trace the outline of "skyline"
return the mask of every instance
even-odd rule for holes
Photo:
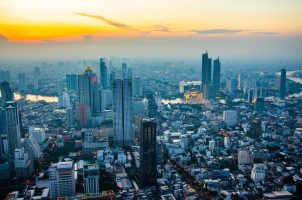
[[[299,56],[302,49],[301,45],[302,37],[302,3],[297,0],[285,1],[281,0],[251,1],[244,0],[220,1],[167,1],[142,1],[132,0],[127,2],[119,0],[113,2],[96,0],[86,1],[80,0],[70,1],[44,1],[32,0],[24,2],[19,0],[6,1],[0,1],[0,47],[6,51],[1,51],[0,58],[33,58],[37,57],[48,58],[67,58],[84,57],[95,58],[101,54],[105,56],[128,56],[135,54],[142,58],[141,51],[148,57],[195,57],[207,49],[218,52],[221,56],[232,59],[238,57],[246,57],[253,54],[260,59],[274,59],[281,56],[285,59],[292,59]],[[246,49],[245,54],[241,50]]]

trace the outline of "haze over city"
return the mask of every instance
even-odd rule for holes
[[[241,200],[302,200],[302,4],[300,0],[135,0],[0,0],[0,199],[11,200]]]
[[[301,0],[275,0],[255,1],[241,0],[221,1],[217,0],[211,1],[148,1],[144,0],[116,1],[85,0],[65,1],[56,0],[48,1],[31,0],[27,1],[14,0],[8,1],[0,1],[0,15],[1,23],[0,36],[1,58],[5,59],[12,58],[34,59],[38,57],[45,58],[75,58],[79,57],[96,58],[100,53],[105,56],[138,57],[146,58],[155,57],[172,57],[194,58],[207,49],[215,52],[225,58],[232,59],[250,60],[250,55],[257,59],[270,60],[277,58],[283,60],[297,60],[301,56],[302,24]]]

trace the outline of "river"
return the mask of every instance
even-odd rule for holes
[[[49,103],[58,102],[58,97],[54,96],[44,96],[40,95],[26,94],[14,93],[14,99],[16,100],[25,99],[29,101],[35,102],[40,101],[44,101]]]

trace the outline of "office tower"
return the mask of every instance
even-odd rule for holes
[[[143,91],[142,88],[141,77],[137,76],[133,77],[133,96],[142,96],[143,94],[142,95]]]
[[[240,74],[237,74],[236,79],[237,83],[236,81],[237,85],[237,90],[241,90],[241,81]]]
[[[146,118],[142,120],[141,130],[140,141],[140,183],[142,187],[154,186],[156,183],[157,178],[156,161],[156,122],[154,118]]]
[[[25,153],[23,147],[21,148],[16,148],[14,151],[14,163],[16,175],[19,178],[26,178],[30,177],[34,170],[33,160],[29,158],[28,153]]]
[[[58,91],[58,95],[62,95],[64,91],[64,82],[65,81],[61,80],[59,82],[58,80],[57,87]]]
[[[236,92],[237,85],[236,80],[233,78],[228,78],[226,81],[226,92],[228,92],[230,94],[234,94],[235,90]]]
[[[24,144],[25,152],[27,152],[29,156],[30,159],[38,160],[42,154],[42,150],[40,146],[32,134],[26,134],[24,138]]]
[[[107,67],[105,62],[103,58],[100,58],[100,80],[101,78],[100,82],[101,88],[106,89],[107,89]]]
[[[14,99],[14,95],[9,83],[10,82],[5,81],[0,84],[0,93],[1,91],[0,95],[1,105],[3,106],[8,101],[13,101]]]
[[[84,188],[85,195],[86,194],[98,194],[100,193],[99,182],[100,177],[99,174],[99,167],[96,165],[90,164],[88,164],[83,166]]]
[[[113,69],[110,73],[109,77],[110,85],[110,89],[112,89],[112,85],[114,80],[116,79],[116,71],[115,70],[117,69]]]
[[[204,54],[202,54],[202,76],[201,80],[202,82],[202,86],[204,86],[206,84],[210,84],[211,82],[211,75],[212,77],[211,70],[211,60],[212,62],[211,58],[208,57],[208,53],[207,52]]]
[[[87,125],[92,115],[96,114],[101,112],[101,105],[99,91],[97,84],[97,77],[93,72],[92,74],[92,70],[90,67],[86,67],[85,72],[85,73],[78,76],[78,85],[79,107],[79,112],[80,124],[83,126]]]
[[[220,80],[221,66],[220,62],[219,57],[218,58],[214,60],[213,73],[213,87],[215,92],[215,96],[216,96],[220,89]]]
[[[114,123],[114,141],[116,146],[122,146],[122,147],[131,145],[133,140],[132,129],[132,80],[130,79],[125,79],[123,80],[119,79],[115,79],[113,83],[113,91],[112,89],[113,101]]]
[[[40,73],[40,69],[41,68],[38,67],[34,68],[34,89],[37,89],[35,90],[39,89],[39,85]]]
[[[204,84],[203,87],[203,98],[207,100],[212,99],[214,99],[216,95],[215,94],[215,90],[213,84]]]
[[[68,93],[67,92],[63,92],[59,97],[58,102],[58,107],[61,108],[67,108],[71,106],[70,97]]]
[[[66,80],[67,90],[70,91],[77,91],[78,89],[78,75],[76,74],[67,74],[66,76]]]
[[[132,69],[130,68],[128,68],[127,75],[127,79],[132,79]]]
[[[286,94],[286,69],[282,69],[281,71],[280,84],[280,98],[283,99],[285,98]]]
[[[8,151],[9,155],[14,155],[14,150],[18,147],[19,147],[21,142],[20,125],[20,121],[19,112],[17,107],[17,103],[14,101],[9,101],[4,104],[5,121],[5,127],[7,136],[8,146]]]
[[[134,98],[133,101],[133,116],[145,116],[147,113],[148,101],[146,99],[140,98]]]
[[[0,71],[0,82],[4,82],[5,81],[10,82],[10,73],[7,69],[7,71]]]
[[[233,126],[237,124],[237,111],[235,110],[226,110],[224,111],[223,112],[223,120],[228,127],[231,126]]]
[[[25,91],[26,91],[26,82],[25,78],[26,80],[25,73],[19,73],[18,76],[18,85],[19,91],[22,91],[20,92]]]
[[[146,98],[148,101],[148,117],[153,118],[155,118],[157,115],[157,109],[158,109],[157,105],[155,101],[154,93],[151,91],[146,91]]]
[[[128,73],[127,68],[127,64],[126,63],[122,63],[122,67],[121,76],[122,79],[126,79],[127,77],[127,73],[128,75],[127,71]]]
[[[52,164],[49,168],[49,186],[50,198],[54,200],[58,198],[59,197],[73,197],[75,192],[75,180],[74,175],[73,162],[60,162],[58,163]]]
[[[74,127],[75,123],[74,122],[74,117],[75,119],[74,114],[74,110],[72,106],[71,106],[67,108],[66,111],[67,127],[70,128]]]

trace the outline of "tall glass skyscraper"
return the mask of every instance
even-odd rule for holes
[[[114,123],[114,142],[116,146],[125,147],[125,146],[129,146],[133,143],[132,122],[133,121],[132,116],[132,81],[133,80],[129,79],[120,80],[122,79],[117,79],[113,81],[112,89],[113,101]]]
[[[142,120],[141,128],[140,143],[140,182],[142,187],[154,186],[156,183],[157,176],[156,165],[156,122],[154,118],[146,118]]]
[[[67,90],[70,91],[77,91],[78,89],[78,75],[76,74],[67,74],[66,76],[66,80]]]
[[[221,66],[220,62],[219,57],[218,58],[214,60],[213,73],[213,87],[215,91],[215,95],[217,95],[218,91],[219,93],[220,85],[220,80]]]
[[[83,126],[87,125],[90,119],[93,114],[96,114],[101,112],[101,106],[100,93],[98,89],[97,81],[97,77],[93,72],[92,74],[92,70],[90,67],[86,67],[85,72],[85,73],[78,76],[78,85],[79,107],[79,114],[80,124]]]
[[[280,98],[283,99],[285,98],[286,94],[286,69],[281,69],[280,85]]]
[[[100,82],[101,88],[106,89],[107,89],[107,67],[105,62],[103,58],[100,58]]]

